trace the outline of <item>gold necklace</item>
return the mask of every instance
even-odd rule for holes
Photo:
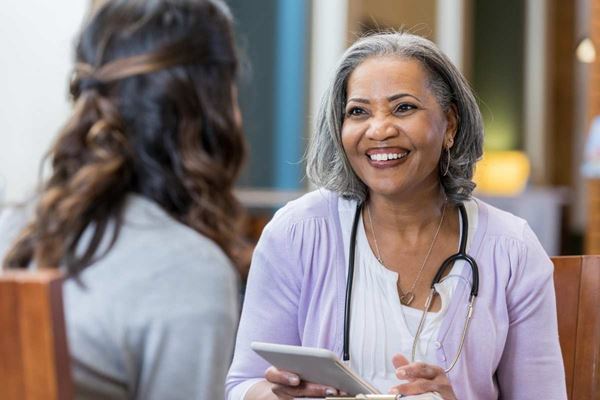
[[[408,292],[404,293],[399,284],[400,298],[400,303],[407,306],[411,304],[415,297],[414,292],[417,284],[420,280],[423,271],[427,261],[431,253],[441,228],[445,215],[446,203],[444,203],[442,210],[442,214],[437,228],[425,257],[420,267],[416,278]],[[385,267],[379,248],[374,229],[374,226],[369,204],[367,204],[367,210],[371,231],[374,241],[376,252],[376,259]]]

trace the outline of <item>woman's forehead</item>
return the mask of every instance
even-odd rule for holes
[[[425,95],[426,90],[428,93],[428,75],[425,69],[419,61],[415,59],[395,56],[379,56],[375,57],[371,57],[359,64],[350,75],[347,84],[347,94],[349,98],[354,96],[363,97],[387,97],[395,94],[399,91],[405,91],[409,93]]]

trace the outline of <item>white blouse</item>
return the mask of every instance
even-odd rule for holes
[[[392,355],[400,353],[410,360],[414,336],[423,310],[401,305],[397,289],[398,273],[388,269],[379,262],[370,247],[365,233],[363,221],[361,216],[357,232],[355,258],[355,266],[351,308],[350,345],[350,367],[384,394],[392,387],[399,384],[392,362]],[[441,308],[439,312],[429,312],[416,349],[416,360],[437,365],[436,351],[441,345],[437,340],[439,330],[457,282],[457,277],[466,266],[464,261],[458,261],[449,273],[436,287],[441,299]],[[344,242],[344,248],[348,249],[356,203],[352,201],[341,200],[338,207]],[[477,224],[477,204],[473,201],[467,201],[465,205],[469,225],[467,247]]]

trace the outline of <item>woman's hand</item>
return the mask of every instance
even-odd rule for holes
[[[287,400],[296,397],[319,397],[334,396],[340,393],[337,389],[327,386],[308,382],[300,380],[296,374],[290,372],[279,370],[272,366],[266,370],[265,375],[266,380],[272,384],[271,389],[278,399],[283,399]]]
[[[457,400],[449,380],[443,369],[439,366],[418,362],[410,363],[403,355],[397,354],[392,359],[394,367],[396,368],[396,375],[399,379],[409,381],[406,383],[395,386],[390,389],[391,394],[414,395],[429,392],[436,392],[445,400]]]

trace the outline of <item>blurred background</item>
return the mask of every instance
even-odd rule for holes
[[[485,155],[476,168],[477,197],[527,219],[550,255],[600,253],[600,60],[596,54],[600,49],[600,0],[226,0],[235,15],[238,41],[247,65],[240,82],[240,100],[251,153],[237,193],[250,211],[249,236],[254,239],[275,209],[312,188],[304,177],[303,153],[313,128],[313,118],[339,58],[347,46],[363,34],[380,30],[403,29],[432,39],[453,60],[474,87],[485,121]],[[3,3],[0,21],[0,202],[20,201],[35,192],[41,158],[70,112],[67,89],[73,58],[72,45],[83,20],[99,1],[77,1],[11,0]]]

